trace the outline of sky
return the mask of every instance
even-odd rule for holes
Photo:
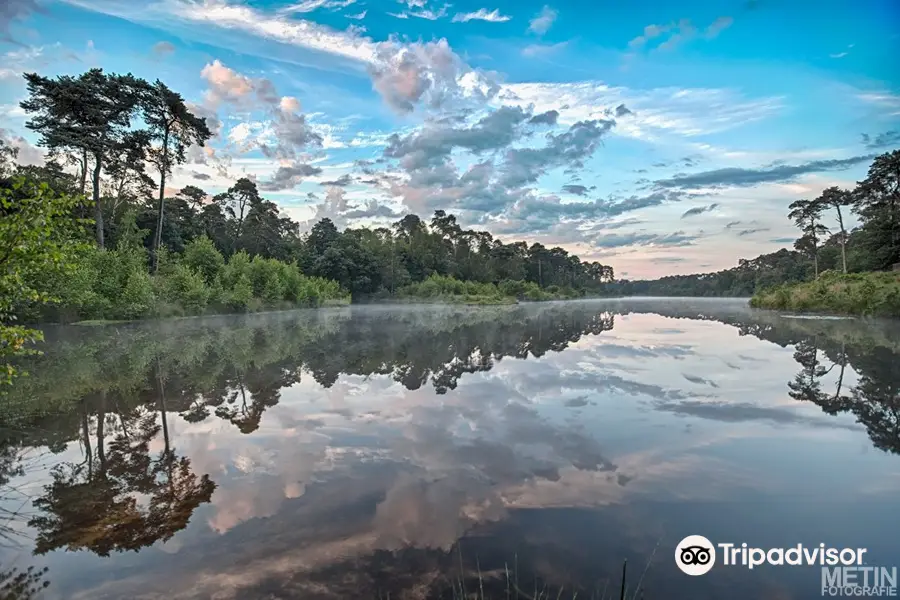
[[[172,193],[189,184],[217,194],[241,177],[253,178],[265,195],[305,228],[326,216],[340,227],[386,225],[411,212],[427,220],[437,208],[455,214],[464,227],[488,231],[505,241],[523,240],[555,246],[614,267],[618,277],[639,278],[725,269],[743,259],[791,245],[797,234],[785,214],[791,201],[814,197],[828,186],[851,187],[864,177],[873,156],[900,147],[900,4],[894,0],[819,0],[653,1],[407,0],[4,0],[0,13],[0,135],[20,149],[21,163],[40,163],[43,154],[18,103],[27,95],[21,73],[78,74],[92,67],[162,81],[182,95],[215,133],[207,148],[193,148],[171,178]]]

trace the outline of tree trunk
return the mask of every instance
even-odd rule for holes
[[[88,162],[88,154],[86,150],[83,150],[81,160],[80,181],[80,185],[79,189],[82,196],[85,194],[87,174]]]
[[[105,427],[106,401],[106,397],[105,392],[101,392],[100,399],[100,409],[98,413],[97,430],[97,451],[101,477],[105,475],[106,471],[105,440],[104,425]]]
[[[100,178],[102,163],[100,154],[94,154],[95,164],[92,176],[92,193],[94,205],[95,228],[97,245],[101,248],[105,247],[104,240],[104,235],[103,214],[100,199]]]
[[[164,219],[164,205],[166,176],[168,168],[168,146],[169,130],[167,126],[163,139],[162,155],[160,167],[160,181],[159,198],[156,233],[154,238],[152,254],[153,262],[152,266],[154,273],[158,271],[158,255],[161,244],[162,231]]]
[[[839,397],[842,390],[842,385],[845,369],[846,363],[846,359],[845,342],[842,341],[841,357],[841,361],[839,378],[837,384],[837,390],[835,394],[835,403]]]
[[[847,272],[846,249],[845,247],[846,241],[846,232],[844,227],[840,205],[836,206],[838,217],[841,234],[841,247],[842,261],[843,273],[846,274]]]
[[[89,416],[87,411],[87,407],[83,401],[82,408],[82,433],[88,467],[88,479],[92,481],[93,473],[93,451],[91,445],[89,429]]]
[[[167,409],[165,397],[164,386],[158,358],[157,359],[156,369],[158,392],[158,402],[161,415],[161,419],[164,439],[165,452],[168,454],[170,450],[170,440],[166,413]]]

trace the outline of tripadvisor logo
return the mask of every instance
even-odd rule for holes
[[[680,541],[675,550],[675,561],[679,569],[687,575],[696,576],[707,574],[717,564],[717,549],[720,566],[744,567],[750,570],[763,565],[778,566],[821,566],[821,595],[830,597],[861,596],[896,597],[898,593],[897,567],[864,566],[864,556],[868,550],[864,548],[842,548],[826,547],[824,543],[817,546],[805,546],[801,544],[786,548],[774,548],[766,549],[751,547],[747,544],[723,543],[714,544],[705,536],[691,535]]]
[[[682,540],[677,546],[675,552],[676,564],[682,572],[692,576],[704,575],[715,565],[716,559],[715,546],[707,538],[697,535],[690,535]]]

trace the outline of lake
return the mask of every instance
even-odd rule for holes
[[[493,307],[367,306],[98,327],[63,327],[47,330],[46,355],[32,360],[6,401],[0,430],[0,569],[19,577],[17,598],[393,598],[620,598],[624,563],[627,598],[821,598],[820,566],[715,566],[706,576],[686,576],[675,566],[675,545],[688,535],[763,548],[820,545],[867,549],[867,565],[900,566],[900,323],[846,319],[791,318],[749,309],[745,300],[625,299]]]

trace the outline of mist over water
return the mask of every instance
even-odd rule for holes
[[[46,354],[24,366],[31,372],[11,393],[0,433],[0,570],[32,568],[38,598],[460,598],[483,591],[486,598],[546,596],[618,597],[623,561],[628,560],[628,596],[651,598],[820,598],[820,568],[715,568],[704,577],[686,577],[674,566],[673,548],[687,534],[762,547],[805,545],[867,548],[869,564],[891,566],[900,562],[896,511],[900,477],[900,323],[851,319],[794,319],[748,309],[744,300],[628,299],[491,307],[365,306],[90,328],[64,327],[47,331]]]

